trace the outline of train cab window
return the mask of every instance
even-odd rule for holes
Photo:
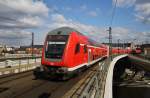
[[[84,53],[87,53],[87,45],[84,45]]]
[[[48,35],[46,40],[47,42],[46,48],[45,51],[45,57],[49,59],[62,59],[65,47],[66,47],[66,44],[69,36],[67,35]]]
[[[75,54],[79,52],[80,52],[80,44],[78,43],[77,42],[75,50]]]

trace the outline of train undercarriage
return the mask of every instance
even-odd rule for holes
[[[59,80],[66,80],[73,76],[74,74],[72,72],[68,72],[58,67],[48,67],[50,68],[37,67],[34,71],[33,73],[36,79],[42,79],[40,78],[47,79],[51,79],[54,80],[52,79]]]
[[[59,67],[54,66],[56,67],[50,66],[52,67],[43,66],[45,67],[41,66],[39,67],[38,67],[34,70],[33,74],[36,80],[37,79],[42,79],[40,78],[45,79],[60,80],[67,80],[82,73],[82,72],[88,68],[87,66],[84,66],[80,68],[73,71],[69,71],[65,68]]]

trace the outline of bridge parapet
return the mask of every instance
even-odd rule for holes
[[[113,60],[111,62],[110,58],[108,58],[96,64],[98,65],[93,69],[84,77],[85,78],[81,80],[80,83],[76,83],[78,84],[74,86],[68,93],[63,96],[63,98],[112,98],[112,78],[113,68],[115,65],[115,64],[117,61],[118,60],[127,56],[128,55],[122,55],[118,56],[113,56]]]
[[[1,62],[0,63],[0,75],[12,74],[26,71],[31,70],[35,68],[41,64],[41,58],[37,57],[33,57],[35,58],[25,58],[21,59],[21,58],[18,60],[19,59],[15,60],[8,60]]]

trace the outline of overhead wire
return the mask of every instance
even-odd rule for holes
[[[112,10],[112,14],[110,22],[110,26],[114,25],[113,24],[114,17],[116,12],[117,0],[115,0],[115,2],[114,6]]]
[[[109,33],[109,55],[111,61],[112,59],[112,30],[111,26],[112,26],[115,14],[116,10],[117,2],[117,0],[115,0],[115,2],[114,6],[112,10],[112,14],[110,22],[109,30],[107,30]]]

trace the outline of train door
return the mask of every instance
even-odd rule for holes
[[[90,65],[91,59],[91,49],[88,49],[88,65]]]

